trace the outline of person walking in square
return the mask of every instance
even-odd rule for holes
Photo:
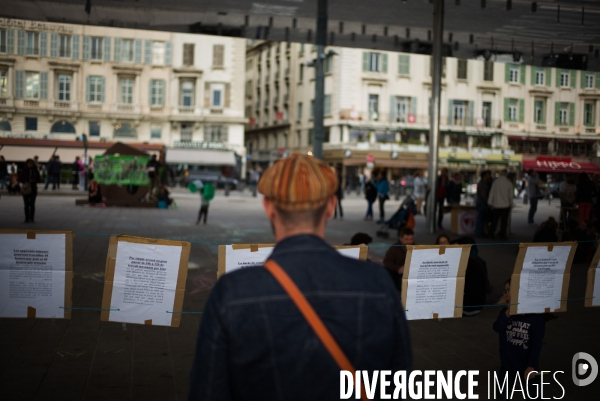
[[[377,223],[381,224],[385,222],[385,209],[384,207],[385,203],[389,198],[389,182],[385,176],[383,170],[378,173],[377,185],[378,197],[380,218]]]
[[[25,168],[19,170],[19,181],[21,184],[21,192],[24,201],[25,219],[25,223],[33,223],[35,215],[35,203],[37,195],[37,185],[41,180],[38,169],[33,159],[27,159]]]
[[[532,169],[530,169],[528,173],[527,186],[527,192],[529,200],[530,207],[528,215],[528,224],[534,224],[534,217],[537,210],[538,203],[539,199],[540,189],[540,181],[537,172]]]
[[[491,183],[492,179],[491,175],[491,171],[487,170],[481,173],[481,178],[477,185],[476,201],[477,217],[475,235],[478,236],[483,236],[485,233],[485,229],[488,224],[488,220],[486,217],[488,214],[488,200],[491,187]]]
[[[334,214],[334,219],[337,219],[338,211],[339,208],[339,212],[340,220],[344,219],[343,218],[343,210],[341,202],[343,198],[342,178],[341,169],[337,166],[336,171],[338,179],[338,185],[336,191],[337,203],[336,208]]]
[[[488,201],[488,205],[493,209],[493,216],[491,226],[491,238],[495,237],[498,221],[501,222],[499,237],[501,239],[507,239],[508,232],[508,222],[510,211],[514,206],[514,187],[512,182],[507,177],[507,171],[503,170],[500,175],[492,184]]]

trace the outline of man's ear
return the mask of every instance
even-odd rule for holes
[[[270,201],[267,197],[263,197],[263,206],[265,210],[265,213],[269,221],[273,221],[275,218],[276,210],[275,206],[272,201]]]
[[[332,196],[328,201],[326,205],[326,210],[325,214],[326,220],[328,220],[332,218],[335,212],[337,205],[338,200],[337,196]]]

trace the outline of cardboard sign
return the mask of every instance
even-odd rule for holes
[[[71,318],[73,267],[73,232],[67,231],[14,230],[2,229],[0,233],[0,317],[27,318]]]
[[[600,307],[600,245],[596,251],[595,255],[588,271],[588,276],[585,299],[585,307]]]
[[[402,301],[406,311],[407,320],[449,318],[461,318],[463,309],[458,307],[463,306],[465,277],[471,245],[449,245],[447,246],[407,246],[407,253],[402,282]]]
[[[179,327],[182,310],[188,263],[191,246],[189,242],[163,240],[124,236],[112,236],[110,240],[106,264],[105,281],[102,305],[101,320],[118,322]]]
[[[521,243],[519,252],[511,280],[511,297],[510,314],[565,312],[567,308],[566,300],[568,296],[568,290],[570,278],[570,271],[577,246],[577,242],[566,242],[562,243]]]
[[[218,265],[217,278],[219,278],[224,274],[243,268],[257,266],[261,266],[268,258],[272,252],[275,246],[274,244],[235,244],[231,245],[219,245],[218,250]],[[334,246],[338,251],[345,256],[362,260],[366,260],[368,252],[368,246],[364,245]]]

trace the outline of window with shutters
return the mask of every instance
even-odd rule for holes
[[[545,70],[543,69],[537,69],[535,73],[535,85],[540,86],[546,85],[545,84]]]
[[[484,61],[484,81],[493,81],[494,79],[494,63],[490,61]]]
[[[152,125],[151,128],[151,138],[154,139],[161,139],[162,135],[162,126],[160,125]]]
[[[165,93],[165,80],[150,80],[150,106],[162,106],[164,103]]]
[[[545,101],[541,99],[536,99],[534,103],[534,122],[537,124],[545,124]]]
[[[214,83],[212,83],[210,88],[211,96],[211,107],[224,107],[224,84]]]
[[[395,110],[396,122],[400,122],[404,123],[408,122],[408,115],[411,109],[411,98],[407,97],[402,97],[398,96],[395,100]]]
[[[58,100],[63,101],[70,101],[71,83],[71,79],[72,79],[71,75],[59,74],[58,77],[58,90],[57,94]]]
[[[332,73],[333,65],[333,56],[329,56],[325,58],[324,63],[324,72],[325,74],[329,74]]]
[[[8,93],[8,71],[5,69],[0,69],[0,97],[7,97]]]
[[[303,104],[302,102],[298,102],[297,107],[297,116],[296,120],[299,122],[300,122],[302,118],[303,108]]]
[[[442,57],[442,78],[446,78],[446,58],[444,57]],[[429,62],[430,70],[430,75],[432,78],[433,74],[433,59],[434,58],[430,57],[430,64]]]
[[[225,46],[220,44],[217,44],[213,45],[213,65],[212,63],[213,68],[223,68],[224,66],[224,50]]]
[[[519,66],[517,65],[510,65],[509,74],[509,82],[514,83],[519,83]]]
[[[457,79],[461,79],[465,80],[467,79],[468,69],[468,64],[467,60],[458,59],[457,62]]]
[[[72,56],[72,39],[70,35],[59,35],[59,57],[62,58],[71,58]]]
[[[377,94],[369,94],[369,101],[368,105],[369,115],[369,119],[374,121],[378,121],[379,119],[379,95]]]
[[[382,70],[381,61],[382,56],[381,53],[369,52],[368,55],[368,71],[373,72],[379,72]]]
[[[507,113],[508,121],[512,121],[513,122],[518,121],[519,117],[518,110],[519,106],[519,102],[518,99],[509,99],[508,104],[508,109]]]
[[[183,65],[186,66],[193,66],[194,64],[194,54],[195,44],[191,43],[186,43],[184,44],[183,45]]]
[[[570,71],[566,70],[568,71],[561,71],[560,78],[560,86],[563,87],[569,87],[570,85]]]
[[[103,77],[97,76],[90,76],[89,79],[89,89],[88,87],[89,92],[88,99],[90,103],[102,103],[103,101],[102,96],[103,98]]]
[[[164,65],[165,63],[165,42],[161,42],[156,41],[152,42],[152,64],[157,65]]]
[[[561,125],[567,125],[569,121],[569,103],[560,103],[559,110],[559,114],[558,123]]]
[[[120,104],[133,104],[133,98],[134,78],[120,78]]]
[[[28,131],[37,131],[37,126],[38,121],[36,117],[25,117],[25,130]]]
[[[331,116],[331,96],[330,94],[324,96],[324,116]]]
[[[38,32],[27,32],[27,55],[39,55],[40,53],[40,33]]]
[[[40,72],[26,72],[26,82],[25,99],[40,99]]]
[[[105,38],[97,37],[92,37],[90,40],[90,59],[93,60],[102,60],[103,58],[104,41],[102,40]]]
[[[88,126],[88,132],[90,136],[92,136],[99,137],[100,135],[101,122],[99,121],[89,121]]]
[[[182,123],[180,129],[180,141],[185,142],[191,142],[193,137],[193,129],[192,124],[188,123]]]
[[[586,73],[585,78],[585,88],[588,89],[593,89],[594,87],[595,82],[594,81],[594,73]]]
[[[121,61],[124,62],[134,62],[134,52],[135,54],[134,45],[134,40],[130,39],[125,39],[121,40]]]
[[[182,80],[180,86],[180,105],[183,106],[190,107],[194,106],[194,100],[195,86],[194,81],[188,80]]]
[[[452,118],[451,123],[455,126],[465,126],[467,119],[468,101],[454,100],[452,104],[452,110],[451,108]]]
[[[399,60],[398,58],[399,64],[398,71],[399,75],[406,75],[404,76],[410,75],[410,56],[408,55],[399,55]]]
[[[583,118],[585,127],[586,126],[593,126],[595,125],[594,116],[594,103],[592,102],[585,102],[584,105],[584,114]]]
[[[0,29],[0,53],[7,53],[7,30],[3,29]]]
[[[227,137],[227,125],[210,125],[205,127],[205,140],[212,142],[227,142],[228,138]]]

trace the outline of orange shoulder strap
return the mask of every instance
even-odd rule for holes
[[[275,278],[288,294],[297,307],[327,350],[338,365],[340,369],[352,372],[355,376],[355,369],[329,331],[323,323],[297,286],[285,271],[280,267],[278,263],[271,259],[265,262],[264,266]],[[363,399],[366,399],[364,389],[361,393]]]

